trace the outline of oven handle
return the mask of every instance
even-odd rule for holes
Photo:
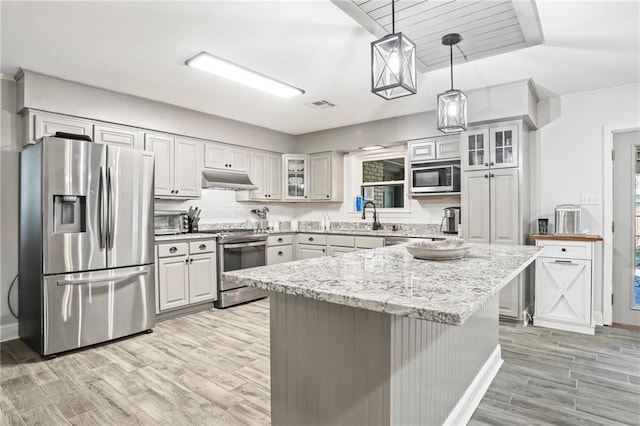
[[[234,248],[251,247],[262,246],[266,246],[266,241],[259,241],[255,242],[251,242],[233,243],[222,244],[222,248],[224,249],[229,248]]]

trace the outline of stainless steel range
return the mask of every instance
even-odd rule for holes
[[[251,287],[224,284],[220,278],[220,273],[236,270],[266,265],[266,246],[267,234],[257,233],[253,230],[241,229],[227,229],[225,230],[216,230],[198,231],[208,233],[217,234],[218,262],[218,296],[214,305],[218,308],[223,308],[267,297],[267,293],[263,290]]]

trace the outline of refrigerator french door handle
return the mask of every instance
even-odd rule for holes
[[[114,244],[115,226],[115,217],[114,210],[115,196],[113,187],[112,176],[112,167],[107,167],[107,182],[108,204],[108,214],[107,218],[108,224],[108,248],[112,249]]]
[[[106,240],[107,234],[106,230],[105,215],[106,204],[105,193],[105,174],[104,169],[101,165],[100,169],[99,184],[99,202],[100,204],[98,209],[100,217],[99,218],[99,230],[100,248],[103,249],[105,248],[107,243]]]
[[[57,283],[58,286],[88,284],[102,282],[106,282],[121,281],[127,279],[133,278],[139,276],[145,275],[148,273],[145,271],[141,271],[133,273],[122,275],[113,276],[90,279],[64,280],[58,280]]]

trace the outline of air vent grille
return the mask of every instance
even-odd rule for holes
[[[308,106],[315,109],[324,109],[331,108],[336,106],[335,104],[327,100],[317,100],[319,101],[315,101],[308,104],[306,105]]]

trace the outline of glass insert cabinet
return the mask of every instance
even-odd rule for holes
[[[285,190],[285,199],[308,199],[308,165],[309,157],[305,155],[283,155],[283,163],[285,175],[285,180],[284,184]]]
[[[462,168],[465,170],[479,170],[491,168],[497,168],[518,167],[518,127],[515,125],[511,126],[493,127],[482,129],[472,130],[462,133]]]

